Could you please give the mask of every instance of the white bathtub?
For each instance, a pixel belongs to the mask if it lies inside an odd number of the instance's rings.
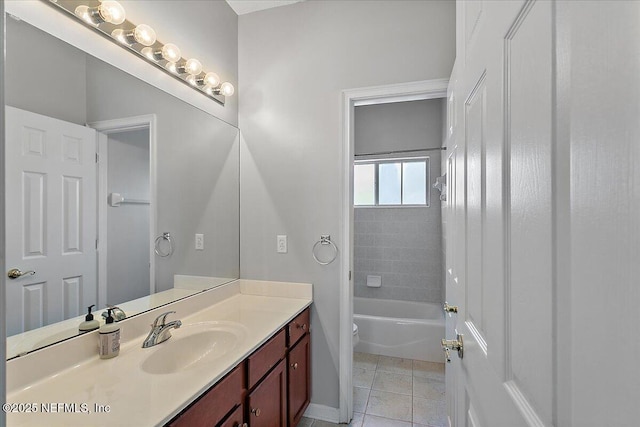
[[[358,326],[360,341],[354,350],[360,352],[443,363],[444,355],[440,345],[445,332],[444,314],[440,305],[436,304],[354,297],[354,323]]]

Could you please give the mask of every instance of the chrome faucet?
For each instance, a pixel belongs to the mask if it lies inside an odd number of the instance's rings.
[[[107,305],[107,307],[112,309],[112,316],[116,322],[118,322],[125,319],[126,317],[126,313],[120,308],[116,306]],[[105,310],[101,315],[105,320],[108,316],[108,312]]]
[[[156,345],[168,340],[171,336],[170,329],[179,328],[182,324],[180,320],[176,320],[165,324],[166,318],[169,314],[176,313],[175,311],[170,311],[159,315],[151,326],[152,328],[149,334],[144,341],[141,348],[148,348]]]

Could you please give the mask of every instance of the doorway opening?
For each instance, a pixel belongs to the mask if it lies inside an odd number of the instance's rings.
[[[374,343],[369,323],[356,329],[354,321],[354,305],[384,308],[385,300],[392,300],[389,305],[414,304],[415,295],[409,295],[412,284],[401,284],[391,276],[365,270],[369,267],[380,270],[372,258],[355,265],[356,256],[375,252],[380,261],[388,263],[380,248],[362,248],[364,233],[358,233],[358,242],[355,241],[356,221],[374,234],[385,227],[383,217],[398,217],[398,210],[403,215],[425,215],[425,209],[435,210],[434,196],[438,201],[440,194],[431,188],[439,174],[443,119],[438,124],[440,138],[430,142],[420,141],[415,145],[392,135],[377,138],[385,133],[374,127],[382,125],[375,117],[381,110],[401,110],[410,105],[440,109],[439,118],[446,114],[439,99],[446,99],[448,80],[444,79],[343,91],[342,212],[342,235],[341,272],[340,319],[340,422],[348,422],[353,418],[364,417],[368,407],[372,416],[385,414],[383,407],[373,408],[375,401],[380,402],[394,396],[406,400],[408,413],[394,415],[390,411],[387,417],[412,422],[413,387],[389,397],[382,386],[373,385],[385,383],[385,376],[405,375],[410,380],[413,376],[414,359],[419,374],[425,371],[442,370],[425,355],[431,351],[432,358],[437,356],[433,349],[407,348],[408,354],[386,355],[384,350],[397,346],[393,343]],[[442,299],[443,285],[436,279],[430,295],[426,288],[417,290],[421,300]],[[356,130],[367,115],[371,116],[372,134],[359,139]],[[354,363],[354,339],[361,334],[358,345]],[[440,335],[436,331],[433,339],[422,341],[439,343]],[[397,123],[401,123],[408,113],[399,112]],[[398,409],[400,405],[389,402],[389,410]],[[372,241],[383,237],[371,235],[364,238]],[[365,298],[374,294],[385,294],[380,298]],[[398,334],[378,331],[377,336]],[[377,222],[371,215],[382,215]],[[441,311],[434,306],[434,317]],[[437,268],[442,269],[444,264],[441,259]],[[376,316],[362,315],[370,320]],[[404,226],[399,222],[390,227]],[[424,336],[421,329],[417,337]],[[440,222],[439,212],[435,221]],[[425,312],[417,306],[416,311]]]
[[[113,305],[155,293],[155,261],[153,239],[157,215],[156,208],[156,179],[155,160],[156,146],[155,115],[147,115],[92,123],[88,125],[98,131],[97,155],[98,167],[97,191],[98,197],[98,306]]]

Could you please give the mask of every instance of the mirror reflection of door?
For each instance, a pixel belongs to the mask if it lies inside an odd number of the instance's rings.
[[[100,203],[106,203],[106,238],[107,256],[106,268],[105,283],[100,283],[100,288],[107,290],[102,292],[101,304],[117,304],[150,295],[150,213],[150,165],[149,128],[143,128],[107,134],[107,157],[100,156],[100,168],[106,169],[106,177],[107,199],[101,197]],[[116,203],[115,194],[122,198],[122,202]]]
[[[95,303],[97,291],[96,280],[96,161],[96,131],[86,127],[7,106],[6,111],[6,249],[6,261],[8,268],[17,268],[23,272],[32,271],[36,272],[7,280],[6,294],[7,304],[7,336],[19,333],[80,315],[86,306]]]

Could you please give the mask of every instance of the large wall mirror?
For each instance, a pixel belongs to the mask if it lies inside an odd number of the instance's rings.
[[[95,305],[95,317],[99,318],[107,305],[119,306],[127,317],[227,282],[239,277],[239,144],[238,129],[58,39],[25,22],[7,17],[6,38],[6,189],[7,228],[6,263],[16,277],[7,279],[7,358],[13,358],[78,334],[78,327],[89,305]]]

